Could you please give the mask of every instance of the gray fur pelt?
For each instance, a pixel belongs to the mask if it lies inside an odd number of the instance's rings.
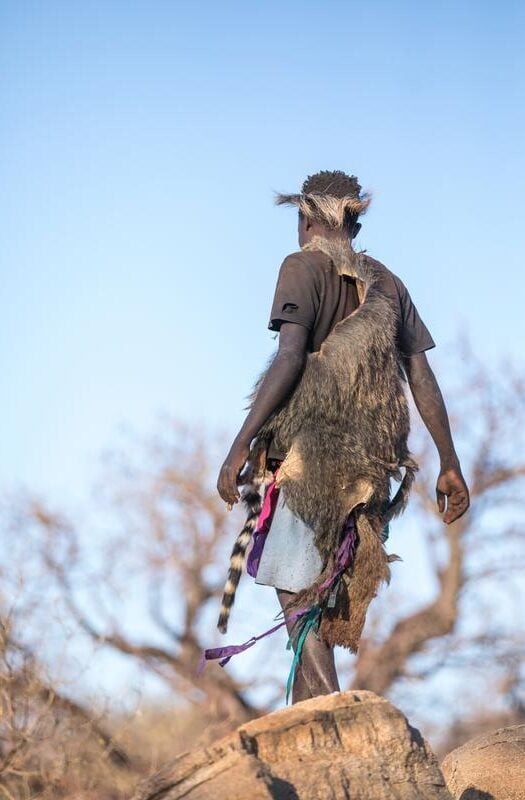
[[[303,250],[321,250],[330,257],[338,271],[355,277],[361,302],[358,308],[334,327],[317,352],[308,354],[301,378],[287,401],[271,415],[252,444],[254,459],[265,450],[272,436],[286,455],[279,472],[278,483],[292,512],[314,531],[315,543],[324,563],[323,572],[312,586],[296,595],[294,607],[321,600],[318,590],[322,582],[331,572],[345,522],[351,512],[355,512],[358,535],[358,550],[351,573],[344,576],[344,591],[339,590],[338,605],[322,621],[321,634],[326,641],[344,645],[355,651],[364,622],[367,608],[381,583],[390,579],[389,560],[380,538],[381,527],[404,510],[417,466],[408,449],[407,440],[410,428],[409,411],[404,386],[406,381],[396,344],[397,309],[377,285],[381,274],[371,258],[353,251],[348,240],[342,237],[331,239],[315,237]],[[389,496],[391,476],[403,482],[385,512],[384,508]],[[268,367],[256,383],[250,398],[253,403]],[[352,609],[347,610],[353,594]],[[406,470],[402,479],[401,466]]]

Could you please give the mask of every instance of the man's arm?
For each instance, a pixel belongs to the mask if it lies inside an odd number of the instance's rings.
[[[251,441],[272,413],[290,394],[301,374],[306,359],[309,330],[303,325],[291,322],[283,322],[280,327],[278,351],[267,372],[259,389],[253,405],[232,445],[229,453],[220,471],[217,486],[218,492],[224,501],[232,505],[238,501],[237,477],[247,461]]]
[[[416,406],[435,444],[439,454],[441,465],[436,487],[436,495],[439,512],[445,512],[445,498],[448,498],[446,512],[443,518],[444,523],[451,523],[464,514],[470,503],[468,488],[461,472],[459,460],[454,448],[448,416],[442,394],[434,374],[428,362],[425,352],[404,357],[404,363],[409,383]]]

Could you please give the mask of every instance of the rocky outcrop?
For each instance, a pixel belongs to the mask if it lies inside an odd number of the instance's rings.
[[[401,712],[386,700],[368,691],[354,691],[317,697],[249,722],[211,746],[182,755],[143,784],[133,800],[223,800],[342,800],[350,797],[354,800],[451,800],[437,761],[418,731],[411,726]]]
[[[456,800],[525,800],[525,724],[503,728],[477,737],[447,755],[443,761],[442,768],[450,792]]]

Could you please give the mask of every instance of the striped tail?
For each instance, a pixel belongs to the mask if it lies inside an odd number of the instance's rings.
[[[269,483],[264,477],[257,477],[251,483],[246,484],[241,493],[241,498],[248,512],[246,521],[234,544],[230,559],[230,564],[227,581],[224,588],[221,609],[217,626],[222,633],[226,633],[231,609],[234,603],[236,591],[242,574],[246,553],[256,527],[257,520],[261,512],[263,499],[261,492],[261,485]]]

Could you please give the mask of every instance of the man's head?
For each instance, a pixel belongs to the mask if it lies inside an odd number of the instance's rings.
[[[298,224],[299,246],[303,246],[314,236],[335,237],[346,236],[350,239],[354,238],[360,230],[359,216],[365,212],[371,200],[369,194],[361,194],[361,186],[355,176],[350,176],[339,170],[334,171],[322,171],[307,178],[304,182],[300,194],[277,194],[276,203],[298,206]]]

